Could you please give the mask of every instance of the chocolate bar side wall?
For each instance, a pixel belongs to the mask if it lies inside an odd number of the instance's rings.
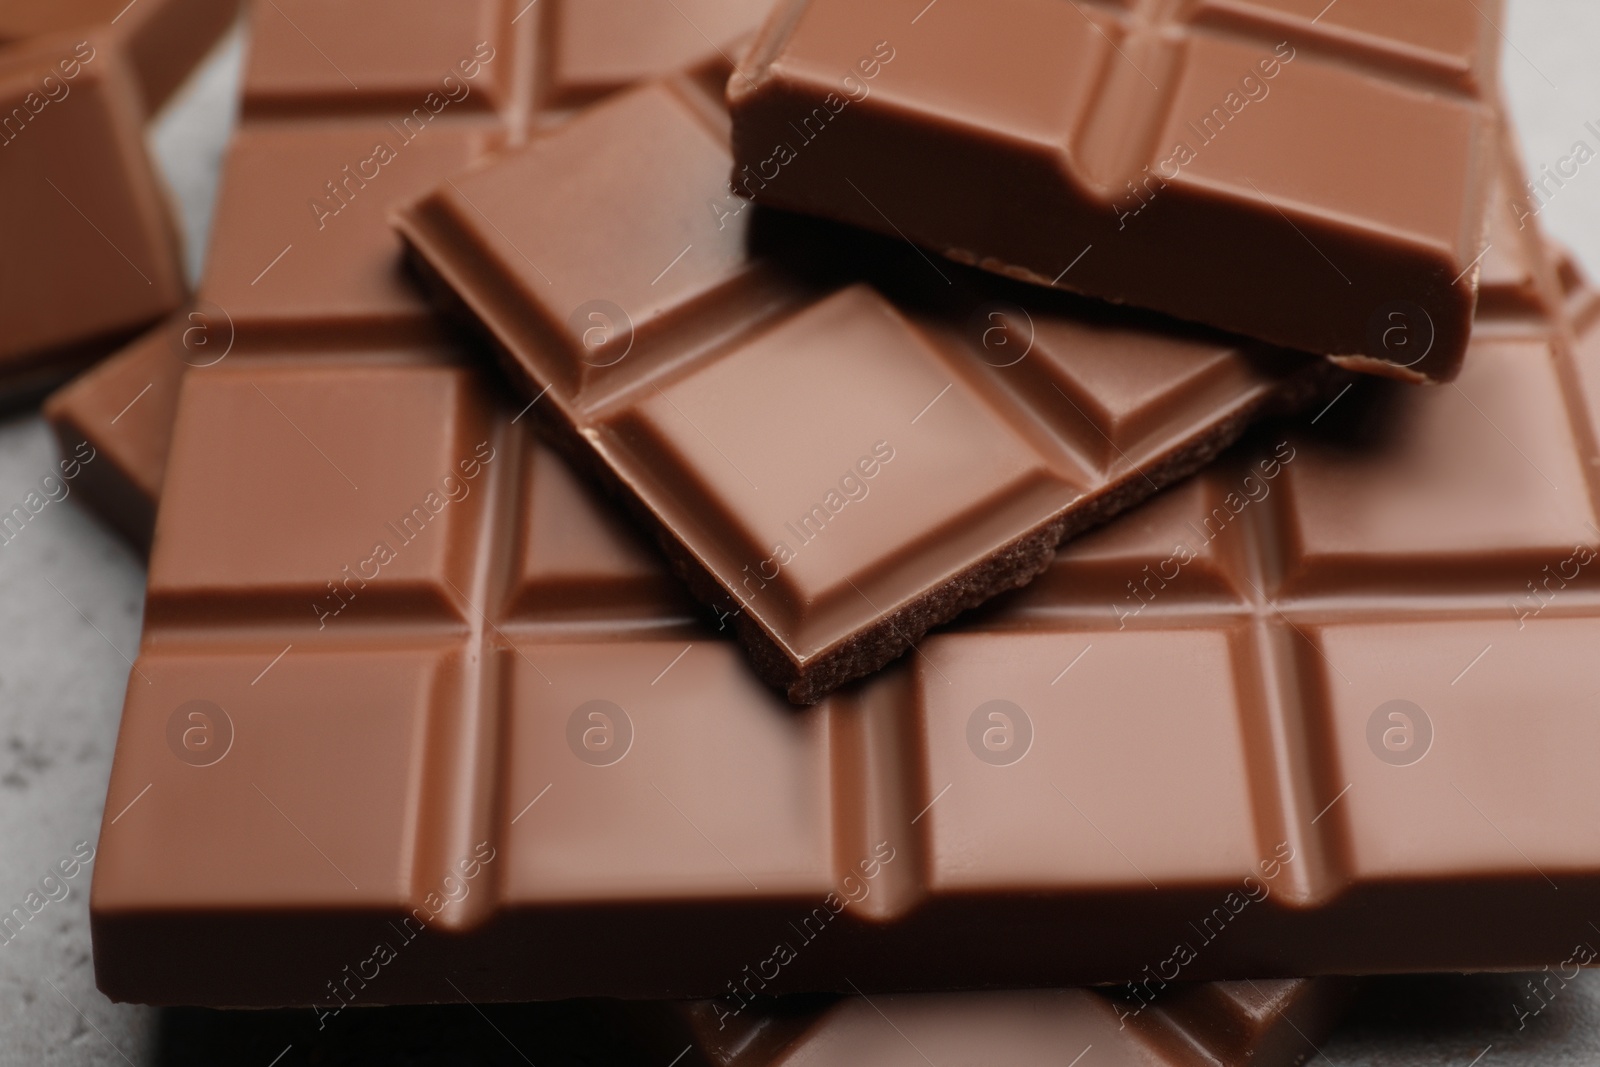
[[[164,183],[156,173],[145,144],[143,124],[183,80],[232,21],[236,3],[151,0],[132,12],[94,3],[68,3],[0,13],[0,175],[0,228],[6,233],[13,264],[0,279],[0,316],[8,325],[0,347],[0,401],[9,406],[30,402],[175,308],[186,296],[179,242]]]
[[[760,675],[805,704],[903,654],[928,629],[1039,574],[1058,544],[1203,465],[1265,412],[1302,404],[1335,374],[1326,362],[948,266],[943,268],[904,244],[775,212],[741,212],[726,188],[727,115],[699,84],[680,79],[649,85],[599,106],[578,121],[443,186],[395,218],[441,305],[484,331],[501,350],[509,372],[527,381],[531,414],[556,429],[556,441],[650,526],[696,594],[736,628]]]
[[[1164,312],[1305,351],[1330,354],[1354,369],[1418,380],[1448,380],[1456,376],[1468,340],[1485,242],[1481,225],[1493,167],[1493,110],[1502,5],[1461,0],[1425,5],[1366,5],[1325,12],[1286,0],[1114,0],[1062,5],[1043,0],[957,0],[929,9],[919,0],[862,5],[846,0],[798,0],[780,7],[727,85],[734,116],[734,188],[758,202],[829,217],[917,242],[934,253],[1028,280]],[[1394,311],[1433,337],[1432,348],[1392,351],[1386,331]]]
[[[200,299],[52,398],[45,409],[66,452],[87,446],[105,461],[86,469],[79,496],[142,549],[149,546],[179,385],[184,375],[240,353],[381,351],[441,337],[430,312],[400,268],[399,246],[384,219],[390,204],[430,188],[500,141],[515,140],[645,76],[683,68],[724,70],[719,52],[759,23],[764,5],[701,2],[679,5],[712,40],[700,37],[671,6],[628,0],[546,0],[531,11],[503,0],[475,0],[463,4],[348,2],[334,8],[304,0],[282,0],[253,7],[240,127],[228,154]]]
[[[1483,323],[1461,382],[1435,391],[1366,383],[1300,423],[1264,433],[1205,472],[1062,552],[1043,579],[869,683],[797,712],[755,682],[736,649],[707,631],[652,560],[472,371],[448,360],[246,359],[185,380],[151,572],[146,631],[126,704],[106,810],[91,905],[98,983],[113,999],[243,1006],[579,997],[712,997],[728,1012],[757,994],[1117,984],[1120,998],[1159,999],[1176,980],[1403,971],[1523,969],[1570,959],[1600,898],[1600,789],[1584,763],[1594,742],[1592,646],[1600,630],[1593,399],[1600,361],[1593,297],[1535,257],[1532,233],[1512,234],[1492,268],[1548,314],[1570,306],[1584,334],[1530,311]]]
[[[913,1067],[934,1057],[943,1062],[980,1062],[1005,1067],[1040,1067],[1067,1062],[1093,1047],[1097,1063],[1176,1067],[1223,1064],[1292,1067],[1314,1054],[1347,1006],[1356,983],[1338,979],[1217,983],[1174,990],[1156,1002],[1121,1001],[1102,992],[1082,989],[850,997],[822,1007],[776,1000],[734,1017],[712,1001],[666,1006],[629,1005],[620,1011],[623,1024],[643,1033],[665,1060],[684,1053],[686,1067],[813,1067],[869,1063],[890,1067]]]

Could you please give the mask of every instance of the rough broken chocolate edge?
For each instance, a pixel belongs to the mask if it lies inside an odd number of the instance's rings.
[[[928,631],[1007,591],[1025,586],[1049,566],[1059,544],[1107,521],[1162,489],[1198,471],[1241,437],[1251,424],[1268,414],[1293,412],[1323,395],[1331,385],[1348,381],[1349,375],[1326,360],[1309,360],[1307,368],[1290,376],[1201,435],[1140,470],[1132,469],[1086,504],[1039,525],[801,667],[795,663],[776,640],[750,615],[738,610],[731,613],[739,639],[761,680],[783,691],[793,704],[815,704],[841,685],[876,672],[913,648]],[[649,531],[678,576],[697,600],[717,610],[719,605],[736,607],[727,591],[642,501],[632,494],[571,423],[548,408],[537,418],[551,444]],[[495,353],[504,371],[519,386],[527,377],[519,361],[478,318],[402,230],[406,262],[442,315],[465,328]]]

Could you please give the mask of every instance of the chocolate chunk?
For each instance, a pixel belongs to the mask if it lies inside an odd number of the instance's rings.
[[[155,172],[145,144],[144,123],[167,100],[233,20],[238,6],[230,0],[62,0],[46,4],[8,4],[0,14],[0,231],[6,235],[7,256],[0,270],[0,317],[8,325],[0,347],[0,404],[13,405],[32,401],[175,309],[186,295],[179,241],[164,185]]]
[[[1265,410],[1305,400],[1328,375],[1325,363],[1139,313],[1126,313],[930,261],[902,245],[753,209],[725,192],[727,116],[700,83],[683,77],[637,89],[489,165],[459,176],[396,218],[443,304],[485,329],[528,385],[534,413],[554,426],[562,443],[644,517],[699,597],[734,622],[761,676],[803,704],[900,656],[930,628],[1038,574],[1062,539],[1088,528],[1204,464]]]
[[[77,31],[76,41],[87,31],[97,35],[97,43],[123,52],[140,86],[140,98],[147,114],[159,110],[235,19],[239,6],[236,0],[72,0],[50,0],[46,3],[9,3],[0,12],[0,46],[14,46],[36,37]]]
[[[936,253],[1030,281],[1148,308],[1334,359],[1356,369],[1416,380],[1454,379],[1467,346],[1485,247],[1483,220],[1494,159],[1494,90],[1502,4],[1455,0],[1400,5],[1299,0],[999,0],[901,0],[866,5],[847,0],[798,0],[778,8],[728,84],[734,131],[733,188],[761,203],[822,215],[916,242]],[[1395,348],[1385,326],[1396,310],[1430,333],[1432,345]]]
[[[0,343],[0,394],[12,402],[33,398],[173,310],[185,297],[181,258],[167,197],[146,152],[138,85],[124,52],[93,33],[48,35],[0,51],[0,232],[5,234],[6,254],[0,266],[0,317],[7,325]]]

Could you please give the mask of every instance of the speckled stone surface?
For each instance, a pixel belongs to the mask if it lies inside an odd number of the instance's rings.
[[[322,1030],[309,1011],[236,1013],[163,1011],[111,1004],[94,989],[86,908],[90,864],[0,951],[0,1066],[217,1064],[289,1067],[300,1064],[524,1064],[614,1063],[668,1067],[627,1046],[604,1011],[585,1005],[384,1009],[345,1013]],[[130,658],[137,646],[144,576],[138,558],[70,498],[47,506],[13,541],[0,545],[0,797],[0,911],[21,903],[79,842],[95,842],[101,821],[105,786]],[[1347,1024],[1323,1046],[1321,1063],[1350,1067],[1575,1067],[1600,1063],[1600,973],[1589,973],[1538,1001],[1527,991],[1528,976],[1393,978],[1372,981]],[[1600,102],[1600,67],[1591,58],[1600,41],[1600,7],[1591,0],[1511,0],[1503,66],[1529,169],[1555,168],[1580,139],[1600,150]],[[188,231],[191,274],[204,248],[219,159],[234,115],[241,42],[230,37],[151,132]],[[1576,249],[1590,270],[1600,270],[1600,159],[1546,196],[1540,218],[1550,232]],[[55,447],[41,418],[31,414],[0,421],[0,502],[10,506],[56,467]]]

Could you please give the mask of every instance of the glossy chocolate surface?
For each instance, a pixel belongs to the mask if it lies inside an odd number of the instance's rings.
[[[1040,573],[1059,543],[1203,465],[1266,409],[1312,395],[1326,369],[1320,362],[1136,313],[1125,313],[931,261],[905,246],[754,208],[722,193],[728,157],[727,116],[702,78],[658,82],[604,103],[565,127],[449,182],[396,218],[444,303],[489,333],[565,445],[645,517],[697,595],[734,622],[761,676],[803,704],[900,656],[930,628]]]
[[[0,268],[0,393],[14,400],[37,395],[177,307],[186,294],[181,259],[169,205],[146,150],[138,84],[125,53],[107,36],[91,33],[50,35],[0,50],[0,229],[8,249]]]
[[[442,335],[426,302],[402,267],[399,242],[385,218],[395,202],[420,195],[490,149],[562,120],[570,110],[646,76],[722,63],[721,53],[761,20],[764,4],[680,0],[674,6],[630,0],[542,0],[536,7],[496,0],[444,4],[429,0],[277,0],[252,7],[240,128],[228,153],[200,300],[52,398],[46,410],[69,451],[86,441],[114,462],[100,465],[82,497],[138,544],[148,546],[165,465],[178,388],[185,374],[238,353],[342,352],[430,342]]]
[[[177,233],[164,184],[156,173],[145,143],[144,123],[168,99],[234,19],[238,4],[229,0],[144,0],[136,4],[103,0],[62,0],[46,4],[12,3],[0,7],[0,227],[8,251],[0,268],[0,404],[29,403],[175,309],[187,295]]]
[[[91,898],[98,981],[113,999],[220,1005],[339,1005],[347,981],[371,1004],[438,1000],[442,972],[471,1000],[900,991],[1116,982],[1125,996],[1151,996],[1178,979],[1529,968],[1570,957],[1600,899],[1600,791],[1588,771],[1600,602],[1594,582],[1600,315],[1572,272],[1525,260],[1528,312],[1484,322],[1460,382],[1434,391],[1366,382],[1321,411],[1261,434],[1193,480],[1069,546],[1034,586],[922,644],[915,659],[801,711],[758,682],[732,642],[711,632],[649,554],[530,433],[500,388],[446,350],[397,350],[364,357],[244,357],[185,380],[151,566],[145,633],[124,712]]]
[[[731,186],[755,201],[833,218],[906,239],[948,257],[1027,280],[1156,310],[1304,351],[1326,353],[1357,369],[1413,379],[1449,380],[1457,374],[1469,336],[1485,244],[1483,217],[1494,161],[1493,104],[1502,4],[1464,0],[1349,0],[1329,6],[1324,0],[885,0],[791,0],[776,11],[727,84],[734,124]],[[1387,328],[1394,310],[1433,343],[1398,346]]]

